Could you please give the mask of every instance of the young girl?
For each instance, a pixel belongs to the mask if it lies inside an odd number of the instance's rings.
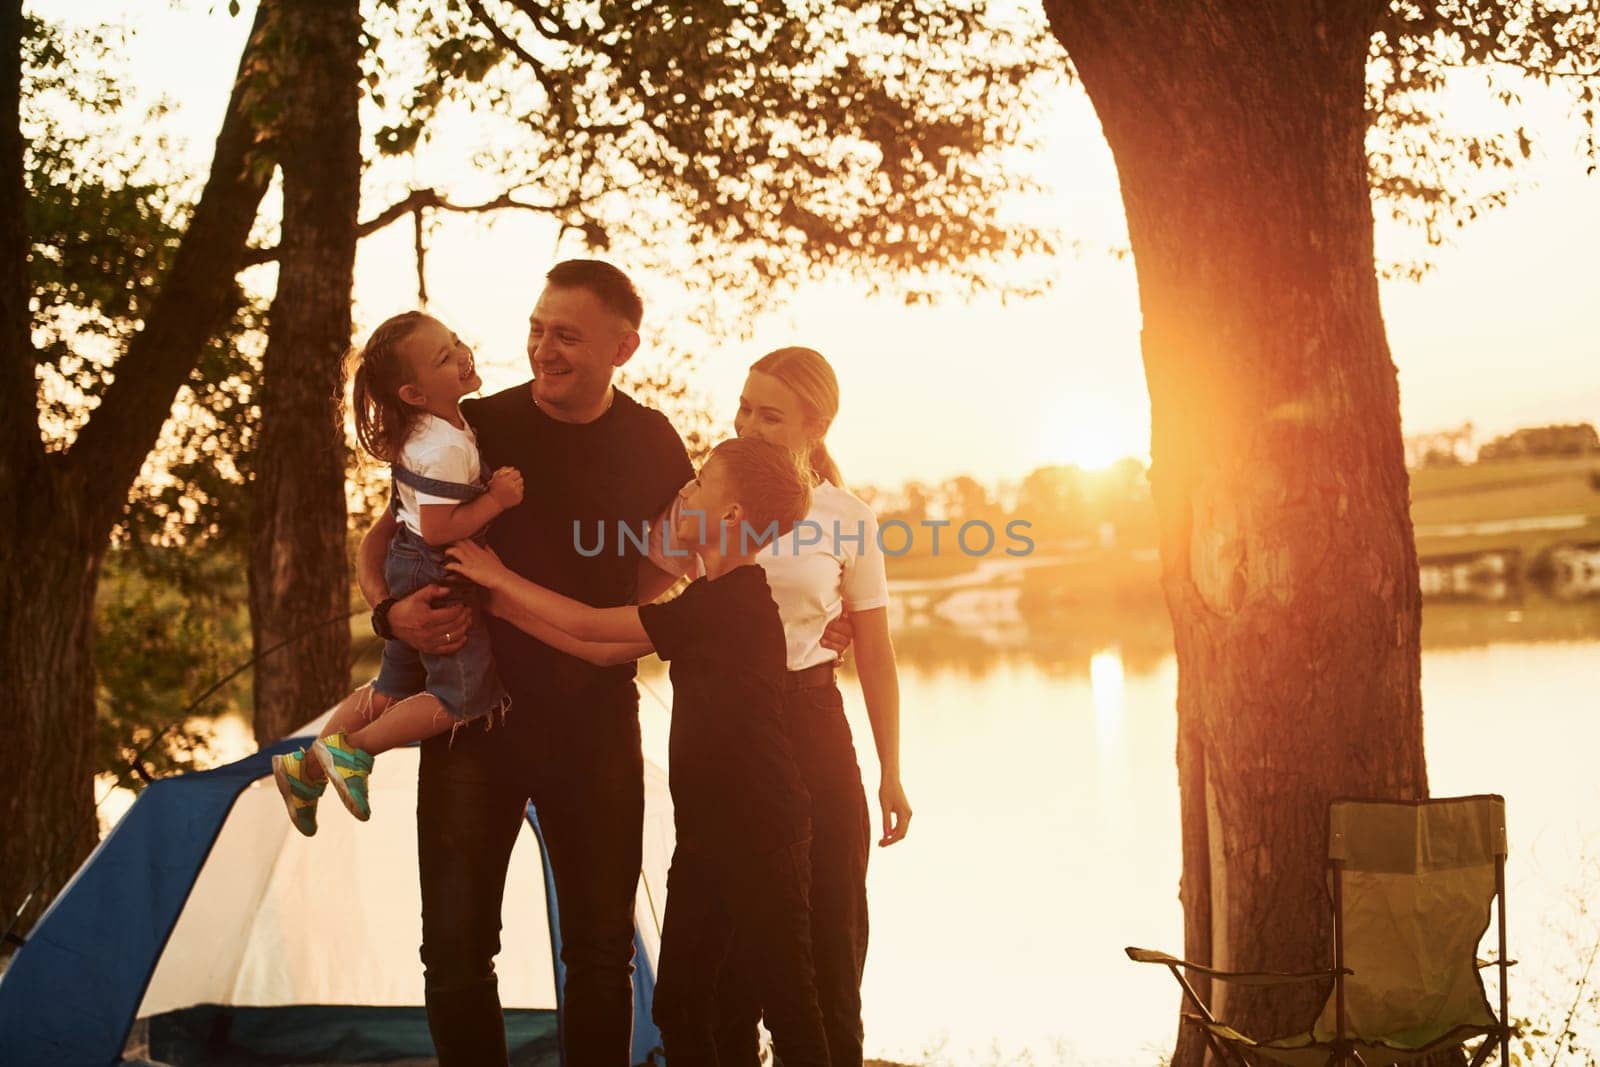
[[[374,611],[375,627],[382,633],[387,608],[394,600],[435,582],[457,586],[463,599],[471,598],[471,587],[446,569],[443,547],[476,536],[496,516],[522,501],[524,479],[514,468],[500,468],[484,484],[475,436],[460,414],[459,400],[482,387],[470,350],[442,323],[419,312],[406,312],[381,323],[362,350],[353,385],[357,437],[373,457],[391,464],[398,524],[384,564],[391,598]],[[504,708],[509,700],[493,666],[486,627],[475,615],[462,648],[448,656],[424,654],[397,640],[387,639],[377,680],[355,691],[337,707],[311,749],[273,758],[274,776],[294,826],[306,836],[316,833],[316,805],[330,780],[349,811],[364,822],[370,815],[367,782],[375,754],[423,739]]]
[[[683,493],[672,542],[698,554],[704,574],[670,602],[598,609],[556,594],[510,572],[491,551],[467,543],[452,547],[453,567],[490,590],[490,610],[553,647],[601,665],[634,658],[653,650],[670,662],[673,694],[668,766],[676,829],[653,1012],[669,1064],[715,1063],[714,1009],[718,980],[732,945],[746,946],[751,959],[740,972],[758,991],[779,1059],[788,1067],[827,1067],[829,1056],[815,984],[809,911],[810,841],[809,803],[780,718],[787,656],[783,626],[763,569],[752,563],[764,536],[787,533],[810,507],[810,491],[790,450],[770,442],[746,439],[721,442]]]

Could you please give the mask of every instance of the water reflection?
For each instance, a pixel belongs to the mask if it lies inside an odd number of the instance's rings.
[[[1127,963],[1120,950],[1128,943],[1180,948],[1178,797],[1174,762],[1177,672],[1165,609],[1156,602],[996,620],[971,628],[931,611],[896,624],[895,641],[902,674],[904,775],[917,818],[905,843],[874,851],[869,873],[872,943],[863,995],[868,1054],[904,1062],[1151,1065],[1171,1049],[1178,1006],[1167,974]],[[1554,999],[1595,942],[1551,931],[1547,916],[1573,914],[1595,887],[1600,843],[1600,791],[1591,766],[1600,745],[1600,604],[1527,599],[1513,608],[1430,602],[1424,610],[1423,690],[1430,785],[1436,795],[1492,791],[1507,795],[1512,854],[1508,872],[1513,950],[1520,960],[1512,1004],[1521,1017]],[[665,762],[671,692],[664,665],[652,658],[641,665],[641,724],[647,756]],[[875,822],[877,765],[859,688],[847,667],[843,689]]]
[[[1114,743],[1120,730],[1123,708],[1123,691],[1124,677],[1122,660],[1117,649],[1105,649],[1094,654],[1090,661],[1090,675],[1099,739],[1102,750]]]
[[[1004,665],[1026,664],[1053,676],[1091,677],[1099,655],[1111,649],[1119,666],[1129,674],[1148,673],[1173,654],[1172,626],[1164,605],[1154,601],[1144,604],[1103,606],[1073,611],[1019,616],[1002,625],[991,618],[978,627],[932,615],[898,619],[894,637],[897,659],[921,671],[940,676],[956,674],[979,678]],[[1490,645],[1590,640],[1600,635],[1600,600],[1560,601],[1542,597],[1529,597],[1511,606],[1443,601],[1424,602],[1422,639],[1424,650],[1482,647]]]
[[[1171,1048],[1177,1007],[1167,974],[1127,963],[1120,950],[1127,944],[1182,947],[1175,739],[1176,664],[1164,612],[1115,609],[975,632],[928,616],[895,632],[902,672],[905,778],[917,816],[906,843],[875,852],[870,873],[873,937],[864,994],[869,1053],[904,1062],[1150,1064]],[[1518,973],[1513,1008],[1523,1017],[1556,1000],[1594,941],[1555,933],[1547,917],[1568,912],[1590,893],[1600,841],[1600,790],[1589,766],[1600,745],[1600,604],[1561,604],[1530,597],[1514,609],[1429,603],[1424,612],[1423,686],[1430,785],[1436,795],[1493,791],[1507,795],[1513,851],[1508,876]],[[866,781],[877,780],[869,731],[858,688],[850,678],[844,688]]]

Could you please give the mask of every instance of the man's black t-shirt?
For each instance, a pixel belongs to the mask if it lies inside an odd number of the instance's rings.
[[[682,442],[666,417],[617,390],[610,408],[590,423],[572,424],[551,417],[534,402],[530,384],[524,383],[487,397],[462,401],[462,412],[476,433],[485,474],[503,465],[518,468],[525,480],[524,501],[493,520],[487,541],[515,574],[588,604],[605,608],[633,603],[640,552],[618,532],[619,522],[638,534],[643,524],[657,518],[694,473]],[[509,623],[490,615],[489,625],[497,669],[513,698],[513,705],[539,704],[542,693],[574,693],[599,682],[626,682],[635,675],[633,663],[601,669],[551,648]]]
[[[808,823],[806,794],[782,725],[782,686],[786,671],[786,645],[782,623],[762,568],[744,564],[713,580],[698,578],[672,601],[640,607],[640,619],[660,657],[670,662],[673,698],[669,751],[669,773],[679,843],[715,847],[733,845],[755,852],[763,843],[776,848],[805,839]]]

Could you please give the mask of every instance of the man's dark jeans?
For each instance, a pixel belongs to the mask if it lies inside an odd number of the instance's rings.
[[[870,816],[841,695],[835,685],[786,692],[784,702],[785,725],[792,751],[811,800],[811,939],[817,990],[832,1067],[860,1067],[864,1056],[860,993],[868,941],[866,873],[871,846]],[[756,1067],[759,1063],[756,1025],[764,1009],[744,952],[736,949],[718,987],[717,1048],[720,1067]]]
[[[422,955],[429,1026],[441,1067],[490,1067],[508,1062],[494,963],[498,951],[502,900],[510,852],[524,821],[525,802],[531,799],[538,813],[556,885],[566,977],[561,1022],[566,1067],[626,1067],[631,1060],[633,911],[641,861],[643,770],[635,689],[631,681],[572,694],[515,694],[506,722],[487,729],[479,723],[423,744],[418,793],[418,841],[423,917]]]
[[[730,964],[730,950],[739,949],[738,971],[753,987],[763,1005],[777,1056],[786,1067],[828,1067],[828,1048],[815,987],[809,908],[809,842],[805,839],[783,847],[735,836],[722,840],[678,843],[672,862],[653,1016],[661,1032],[668,1063],[677,1067],[699,1067],[718,1063],[715,1027],[719,976]]]

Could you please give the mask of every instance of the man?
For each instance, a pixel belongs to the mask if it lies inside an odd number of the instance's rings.
[[[643,773],[633,664],[599,668],[553,650],[510,625],[489,617],[493,651],[513,703],[504,723],[437,737],[423,744],[418,795],[418,840],[423,916],[422,953],[429,1025],[442,1067],[506,1064],[508,1055],[494,969],[507,864],[529,798],[538,812],[557,891],[566,976],[561,1037],[568,1067],[624,1067],[631,1061],[633,909],[641,862]],[[612,387],[612,376],[637,351],[643,303],[624,272],[597,260],[568,260],[553,267],[531,316],[527,348],[534,380],[462,405],[487,469],[515,466],[526,478],[525,500],[491,525],[488,543],[519,575],[595,606],[616,606],[655,599],[673,580],[636,553],[620,556],[614,546],[585,557],[575,547],[575,529],[616,531],[619,519],[633,529],[661,514],[694,473],[681,440],[665,417]],[[359,584],[375,609],[375,628],[424,651],[451,652],[462,643],[468,615],[461,607],[433,607],[445,588],[432,586],[400,601],[388,600],[381,568],[393,520],[388,512],[363,541]]]

